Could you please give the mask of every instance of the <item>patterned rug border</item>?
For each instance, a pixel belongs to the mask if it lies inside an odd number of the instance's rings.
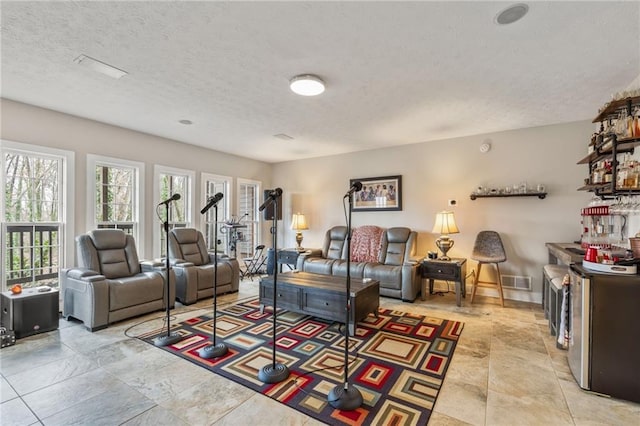
[[[363,403],[357,410],[343,411],[332,408],[327,400],[327,395],[335,386],[344,384],[344,328],[343,324],[278,309],[276,325],[276,361],[289,366],[290,378],[275,384],[264,384],[258,378],[259,369],[273,361],[272,329],[273,323],[270,306],[261,313],[258,298],[219,307],[216,322],[216,343],[224,342],[229,349],[228,353],[220,358],[204,359],[199,357],[197,351],[212,342],[213,312],[193,317],[172,325],[172,331],[180,334],[183,338],[176,344],[160,348],[214,373],[262,394],[322,422],[333,425],[426,425],[429,419],[464,326],[463,322],[394,310],[379,308],[378,317],[371,315],[358,324],[355,336],[349,336],[349,384],[357,387],[363,395]],[[137,338],[153,345],[153,338],[167,332],[165,328],[147,332]]]

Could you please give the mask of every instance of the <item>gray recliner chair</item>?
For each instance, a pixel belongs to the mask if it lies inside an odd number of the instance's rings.
[[[322,249],[317,249],[309,250],[298,257],[297,269],[302,271],[327,275],[331,275],[333,264],[337,261],[346,257],[347,226],[334,226],[325,232],[325,237]]]
[[[166,309],[165,278],[165,269],[160,262],[139,261],[134,238],[117,229],[98,229],[75,238],[78,262],[78,268],[63,269],[61,275],[61,287],[63,308],[62,314],[65,319],[72,317],[82,321],[91,332],[107,327],[111,323],[150,312]],[[175,301],[175,277],[169,279],[169,305],[173,308]]]
[[[421,290],[421,279],[418,275],[418,268],[421,257],[416,255],[417,239],[417,233],[406,227],[394,227],[386,230],[384,234],[378,263],[368,263],[364,269],[364,276],[380,281],[380,295],[402,299],[404,301],[414,301]]]
[[[208,252],[201,232],[192,228],[174,228],[169,233],[169,249],[170,261],[176,276],[176,298],[183,304],[191,304],[201,299],[213,296],[214,278],[214,261],[216,254]],[[218,255],[217,281],[217,294],[239,291],[240,271],[238,260],[222,255]]]

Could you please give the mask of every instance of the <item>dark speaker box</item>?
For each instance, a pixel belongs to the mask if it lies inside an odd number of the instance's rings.
[[[272,202],[267,205],[263,211],[264,216],[264,220],[273,220],[274,216],[275,208],[275,204],[276,203]],[[277,216],[276,220],[282,220],[282,197],[279,197],[278,201]],[[267,199],[272,190],[264,190],[263,203]]]
[[[23,289],[22,293],[15,295],[9,291],[2,292],[0,302],[1,314],[0,318],[2,326],[15,332],[15,335],[18,339],[36,334],[54,330],[58,328],[59,313],[59,293],[57,289],[52,289],[43,293],[38,291],[41,287],[33,288]]]

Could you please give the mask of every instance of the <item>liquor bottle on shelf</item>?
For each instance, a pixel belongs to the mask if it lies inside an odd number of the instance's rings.
[[[626,188],[631,189],[638,189],[639,185],[639,174],[638,165],[635,161],[630,164],[629,170],[626,181]]]
[[[609,159],[604,161],[603,166],[603,183],[610,183],[612,180],[612,161]]]

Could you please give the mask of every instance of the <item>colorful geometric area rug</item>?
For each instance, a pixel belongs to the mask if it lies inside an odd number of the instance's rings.
[[[171,329],[182,336],[182,340],[163,349],[267,396],[325,423],[333,425],[426,425],[430,416],[464,323],[380,308],[378,317],[371,315],[357,325],[355,336],[349,336],[349,384],[358,388],[363,396],[363,403],[357,410],[345,411],[333,408],[328,402],[328,394],[337,385],[344,385],[344,326],[313,317],[282,310],[277,310],[276,333],[276,361],[287,366],[290,372],[289,378],[277,384],[265,384],[257,378],[262,367],[273,363],[273,320],[270,306],[261,313],[258,299],[218,309],[216,324],[216,343],[224,342],[228,348],[227,354],[219,358],[203,359],[198,356],[198,350],[211,343],[213,322],[212,315],[199,316],[174,325]],[[139,338],[151,344],[154,337],[166,333],[166,329],[147,333]]]

